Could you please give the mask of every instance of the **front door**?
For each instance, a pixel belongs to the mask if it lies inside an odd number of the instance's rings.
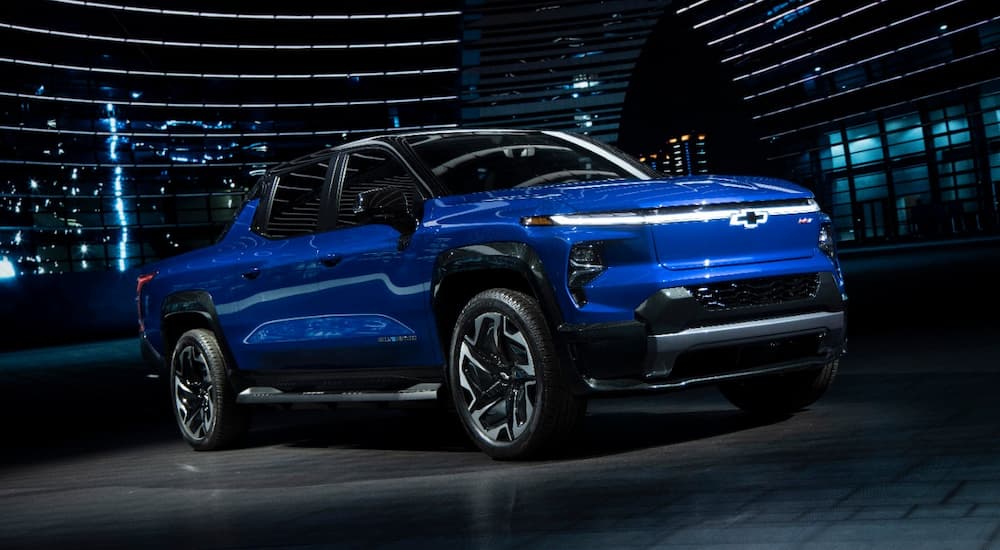
[[[434,341],[430,308],[430,268],[418,258],[417,247],[407,246],[409,236],[386,224],[362,222],[355,211],[359,193],[387,187],[401,189],[412,209],[422,199],[417,178],[391,150],[378,147],[367,147],[343,152],[335,195],[336,217],[333,229],[317,236],[316,247],[328,267],[328,279],[314,296],[327,312],[321,319],[329,337],[325,345],[328,354],[316,360],[323,364],[340,368],[398,367],[429,367],[441,362],[439,344]]]

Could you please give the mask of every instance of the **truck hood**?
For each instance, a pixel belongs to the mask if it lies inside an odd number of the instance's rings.
[[[453,204],[490,201],[503,201],[512,205],[529,201],[537,204],[539,214],[562,214],[592,212],[607,212],[690,205],[702,205],[812,198],[812,193],[797,185],[778,179],[741,176],[706,176],[681,177],[661,180],[625,180],[551,185],[482,192],[441,198],[443,202]]]
[[[810,191],[786,181],[756,177],[726,176],[690,176],[662,180],[589,182],[478,193],[441,199],[465,215],[470,215],[482,220],[484,213],[493,211],[494,219],[521,216],[567,216],[559,224],[588,223],[586,219],[570,218],[574,215],[598,215],[589,224],[616,224],[616,218],[605,214],[650,216],[644,220],[661,265],[672,270],[697,269],[804,258],[815,254],[819,229],[825,218],[809,200],[814,197]],[[706,216],[695,214],[689,217],[682,212],[691,212],[691,207],[714,214]]]

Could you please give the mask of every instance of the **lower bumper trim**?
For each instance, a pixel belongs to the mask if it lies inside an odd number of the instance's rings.
[[[662,391],[677,390],[700,385],[715,384],[729,380],[745,378],[820,368],[827,364],[828,358],[816,358],[808,361],[800,360],[754,368],[711,375],[676,380],[649,382],[638,381],[633,379],[605,380],[588,379],[584,380],[591,391],[601,394],[628,393],[641,393],[653,391]]]
[[[722,325],[692,328],[676,333],[652,335],[647,338],[647,363],[644,370],[648,378],[664,378],[669,376],[678,357],[683,353],[692,349],[716,347],[791,337],[808,334],[828,334],[833,336],[831,343],[838,344],[844,340],[845,314],[842,310],[837,312],[818,312],[741,322]]]

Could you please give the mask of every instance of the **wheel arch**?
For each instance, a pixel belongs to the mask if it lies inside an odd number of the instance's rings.
[[[562,322],[562,314],[557,304],[552,286],[538,253],[529,244],[518,242],[491,242],[456,248],[440,254],[436,262],[432,284],[432,304],[439,340],[445,353],[450,344],[451,332],[462,308],[474,295],[491,288],[506,288],[523,292],[535,298],[539,303],[552,335]]]
[[[230,369],[235,365],[219,321],[212,297],[208,291],[182,291],[169,295],[164,299],[161,311],[161,330],[164,346],[164,356],[169,366],[176,343],[184,333],[190,330],[200,328],[208,330],[214,334],[225,359]]]

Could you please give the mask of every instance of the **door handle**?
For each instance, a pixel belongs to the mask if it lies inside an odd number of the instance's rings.
[[[260,267],[252,267],[251,270],[243,273],[242,276],[245,279],[251,280],[255,279],[260,276],[261,272]]]
[[[340,257],[335,254],[330,254],[320,260],[321,264],[327,267],[333,267],[337,265],[341,261],[341,257]]]

